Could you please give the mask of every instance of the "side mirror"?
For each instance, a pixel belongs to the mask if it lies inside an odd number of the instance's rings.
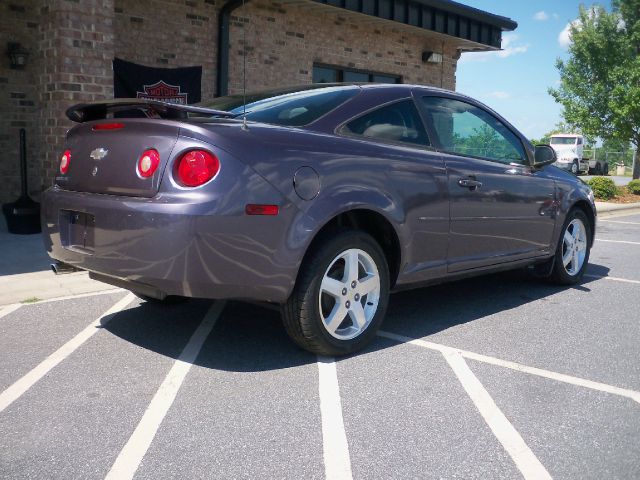
[[[534,162],[534,167],[540,167],[554,163],[557,159],[556,152],[551,146],[547,145],[535,145]]]

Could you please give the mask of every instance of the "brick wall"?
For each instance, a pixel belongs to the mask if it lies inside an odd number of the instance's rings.
[[[0,203],[12,201],[18,197],[20,189],[19,170],[19,129],[25,127],[27,136],[28,168],[29,187],[32,192],[39,192],[41,187],[38,157],[39,151],[39,143],[37,133],[37,120],[39,111],[38,62],[39,7],[37,1],[23,1],[1,2],[0,7],[0,186]],[[10,61],[6,51],[8,42],[18,42],[30,52],[26,67],[22,70],[10,69]]]
[[[243,53],[246,52],[246,72],[247,90],[254,90],[266,87],[305,84],[312,81],[312,68],[314,63],[319,63],[392,74],[402,76],[403,82],[439,86],[455,90],[455,73],[458,56],[456,48],[439,37],[416,28],[388,25],[383,22],[373,22],[365,16],[318,4],[298,5],[257,0],[237,9],[233,12],[230,37],[230,71],[229,88],[231,94],[242,90]],[[421,57],[424,50],[444,53],[443,64],[423,64]]]
[[[127,0],[115,0],[115,54],[118,58],[149,66],[164,68],[191,66],[203,66],[202,87],[202,99],[213,98],[215,92],[217,52],[217,26],[219,5],[225,0],[164,0],[138,0],[134,2]]]
[[[50,0],[42,2],[39,50],[42,57],[39,78],[40,95],[42,108],[39,118],[43,148],[41,152],[43,187],[49,186],[58,168],[59,158],[63,151],[65,133],[74,124],[63,114],[68,107],[76,103],[112,97],[113,93],[113,84],[111,64],[114,52],[113,45],[113,21],[114,9],[112,0]]]

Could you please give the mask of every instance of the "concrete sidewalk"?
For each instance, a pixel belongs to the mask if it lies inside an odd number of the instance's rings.
[[[35,301],[99,291],[112,290],[113,286],[89,279],[87,272],[79,272],[62,275],[54,275],[50,268],[51,260],[46,253],[40,234],[30,235],[14,235],[7,232],[4,218],[0,216],[0,306],[14,303]],[[640,203],[632,204],[619,204],[604,202],[596,202],[599,214],[610,215],[619,213],[636,211],[640,214]]]
[[[62,275],[54,275],[50,268],[51,260],[47,254],[40,234],[26,235],[8,234],[4,217],[0,215],[0,306],[15,303],[34,301],[113,289],[113,286],[89,279],[87,272],[79,272]]]

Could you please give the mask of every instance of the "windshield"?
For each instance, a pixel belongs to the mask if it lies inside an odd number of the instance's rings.
[[[202,104],[204,107],[227,111],[237,116],[241,116],[245,108],[247,120],[287,126],[301,126],[311,123],[356,95],[361,89],[356,86],[329,86],[325,84],[266,91],[246,95],[246,107],[243,107],[243,94],[217,98],[207,103]]]
[[[551,137],[550,142],[553,145],[574,145],[576,142],[576,137]]]

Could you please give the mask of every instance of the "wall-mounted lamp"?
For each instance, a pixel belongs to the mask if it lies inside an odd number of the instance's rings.
[[[24,69],[29,54],[27,50],[19,43],[15,42],[9,42],[8,45],[8,50],[7,52],[10,59],[10,67],[13,69]]]
[[[437,64],[442,63],[443,59],[443,57],[441,53],[433,52],[429,51],[426,51],[422,52],[422,61],[426,63],[432,63]]]

